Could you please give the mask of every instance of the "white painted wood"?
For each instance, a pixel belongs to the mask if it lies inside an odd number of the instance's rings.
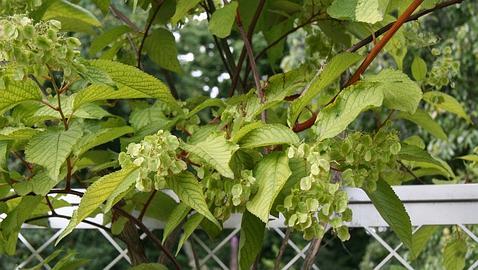
[[[402,200],[414,226],[427,225],[475,224],[478,224],[478,184],[456,184],[454,185],[427,185],[397,186],[393,187],[398,197]],[[349,225],[352,227],[375,227],[388,226],[371,203],[365,192],[360,189],[352,188],[345,189],[349,195],[350,201],[350,207],[353,212],[353,220]],[[241,215],[237,214],[231,217],[224,225],[225,228],[235,228],[240,227]],[[50,218],[50,227],[58,229],[65,228],[69,220],[58,218]],[[279,228],[284,227],[283,217],[276,218],[272,217],[267,227],[274,228]],[[149,218],[145,218],[145,225],[152,229],[159,229],[164,227],[164,224]],[[55,210],[60,214],[71,216],[72,212],[77,207],[67,207]],[[64,195],[62,198],[71,203],[79,204],[80,198],[72,195]],[[100,224],[104,221],[102,215],[98,215],[94,218],[87,219]],[[88,224],[82,223],[77,227],[80,229],[94,229],[95,227]],[[24,225],[25,228],[37,228],[36,226]]]

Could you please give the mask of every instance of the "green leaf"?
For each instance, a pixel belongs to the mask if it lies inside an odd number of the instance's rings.
[[[445,248],[443,254],[443,264],[446,270],[461,270],[465,268],[465,261],[467,250],[467,245],[465,240],[460,238],[461,239],[455,239],[448,243]]]
[[[7,141],[0,141],[0,180],[2,180],[2,172],[7,172],[8,170],[7,166],[9,147],[9,142]]]
[[[400,112],[397,116],[398,119],[404,119],[412,122],[421,127],[437,138],[443,140],[447,140],[447,136],[443,130],[440,125],[433,120],[428,113],[422,110],[418,109],[414,114],[404,113],[406,112]]]
[[[176,256],[177,256],[182,247],[185,242],[192,234],[197,228],[201,223],[204,218],[205,217],[201,215],[196,213],[188,219],[185,223],[183,227],[184,231],[183,234],[179,240],[178,247],[176,252]]]
[[[47,172],[42,170],[43,171],[38,172],[30,179],[29,183],[31,183],[32,187],[32,192],[38,195],[42,195],[43,196],[47,195],[49,191],[57,185],[60,181],[60,179],[55,180],[51,178]]]
[[[108,30],[104,32],[100,35],[97,37],[93,39],[89,48],[89,54],[93,56],[94,56],[99,52],[110,44],[115,41],[124,34],[130,32],[131,30],[128,26],[124,25],[120,25],[120,26],[115,27]]]
[[[187,114],[187,118],[189,118],[195,115],[200,111],[206,108],[211,107],[215,107],[224,108],[226,107],[226,103],[220,99],[212,98],[214,99],[206,99],[205,101],[198,105]]]
[[[161,81],[150,75],[143,72],[135,67],[108,60],[95,60],[90,63],[96,67],[108,73],[111,78],[118,86],[118,90],[102,85],[92,85],[78,92],[78,94],[75,98],[73,108],[76,109],[86,103],[100,100],[113,99],[149,98],[157,98],[179,112],[182,113],[181,107],[171,94],[168,88]]]
[[[6,127],[0,130],[0,141],[18,141],[27,140],[43,130],[44,129],[35,129],[27,127]]]
[[[137,130],[150,126],[154,123],[164,123],[170,120],[164,115],[164,109],[159,102],[152,105],[147,104],[146,107],[133,109],[132,113],[130,114],[129,121],[133,127]]]
[[[334,137],[347,128],[348,125],[356,119],[361,112],[371,108],[382,106],[383,96],[383,92],[376,88],[375,83],[360,82],[345,89],[339,94],[334,102],[323,109],[319,114],[316,121],[316,131],[319,136],[318,139],[321,140]]]
[[[58,180],[61,168],[72,151],[74,146],[82,136],[82,131],[80,125],[74,125],[67,131],[59,129],[48,130],[34,136],[29,142],[25,149],[26,161],[40,165],[47,169],[49,178],[50,177],[54,180]]]
[[[462,105],[453,97],[447,94],[437,91],[429,91],[424,94],[423,99],[427,102],[434,106],[435,108],[447,111],[455,114],[463,118],[468,122],[471,123],[471,119],[465,111]]]
[[[380,84],[376,87],[382,91],[383,91],[383,105],[391,109],[399,110],[408,112],[412,114],[416,111],[422,96],[421,88],[405,74],[397,70],[386,69],[375,75],[370,75],[365,78],[366,81],[374,82]]]
[[[108,12],[111,0],[92,0],[92,1],[102,12],[105,16]]]
[[[177,58],[178,53],[177,51],[175,38],[171,32],[167,30],[162,28],[158,28],[152,32],[150,36],[147,37],[145,44],[145,49],[150,59],[161,67],[179,74],[183,73],[178,59]]]
[[[403,144],[400,151],[398,155],[399,159],[413,162],[414,165],[425,168],[435,168],[441,171],[442,175],[449,177],[454,175],[453,171],[448,167],[450,166],[446,166],[445,167],[446,163],[440,161],[431,156],[428,152],[416,146],[412,145]]]
[[[478,162],[478,155],[466,155],[464,156],[459,157],[457,158],[461,159],[474,162]]]
[[[210,134],[205,140],[198,141],[194,144],[190,144],[182,143],[181,148],[190,153],[198,157],[203,160],[217,170],[222,176],[229,178],[234,178],[234,174],[229,165],[229,161],[230,161],[233,154],[239,147],[232,143],[227,141],[221,133]]]
[[[319,72],[306,88],[299,98],[294,101],[291,105],[290,109],[290,113],[288,120],[289,125],[294,125],[299,116],[301,112],[311,101],[322,93],[324,89],[340,77],[340,75],[352,65],[362,59],[360,55],[348,52],[339,54],[331,59],[321,72]]]
[[[104,176],[96,181],[88,187],[81,200],[78,209],[74,211],[72,218],[55,243],[57,244],[66,236],[73,231],[73,229],[92,213],[99,208],[104,201],[108,199],[123,182],[129,182],[132,178],[136,179],[138,176],[138,168],[135,166],[129,166],[120,170]]]
[[[133,128],[126,126],[121,127],[103,128],[96,132],[87,135],[82,137],[75,146],[74,153],[77,157],[89,150],[95,147],[112,141],[122,136],[134,132]]]
[[[108,197],[105,204],[103,212],[105,213],[109,212],[114,205],[127,194],[127,192],[135,183],[140,177],[140,175],[139,170],[135,170],[129,175],[121,181],[111,193]]]
[[[421,81],[425,79],[427,72],[427,65],[425,61],[420,57],[419,56],[415,56],[411,66],[411,71],[413,76],[417,81]]]
[[[216,37],[224,38],[230,35],[235,19],[236,11],[238,7],[238,3],[234,1],[229,4],[226,4],[224,7],[217,10],[213,13],[209,23],[209,30],[212,34],[218,36]]]
[[[257,121],[245,125],[235,132],[233,131],[231,141],[232,139],[232,142],[236,143],[240,140],[247,134],[256,129],[265,125],[262,121]]]
[[[247,211],[246,210],[243,214],[242,218],[240,236],[238,261],[240,270],[249,270],[253,264],[261,250],[265,232],[265,224],[258,218]]]
[[[64,0],[56,0],[50,3],[41,20],[47,21],[48,20],[56,20],[61,22],[62,26],[62,31],[69,32],[67,31],[76,32],[82,32],[93,33],[93,27],[100,27],[101,25],[100,21],[89,11],[83,8],[68,1]]]
[[[297,144],[299,141],[299,137],[289,128],[281,124],[265,124],[249,132],[243,136],[239,143],[243,148],[253,148],[272,145],[289,144]]]
[[[379,180],[377,183],[377,189],[373,192],[366,192],[377,210],[385,221],[389,224],[391,228],[407,248],[412,248],[412,228],[410,218],[404,206],[391,187],[383,180]]]
[[[332,17],[338,19],[342,19],[355,21],[368,23],[373,24],[383,20],[385,11],[387,7],[389,0],[335,0],[332,4],[327,10],[327,13]]]
[[[184,203],[179,203],[172,211],[171,213],[170,213],[164,228],[162,243],[164,244],[164,243],[168,237],[181,223],[191,210],[191,207],[190,207]]]
[[[1,232],[5,236],[9,234],[14,233],[20,229],[22,225],[27,219],[31,217],[35,210],[40,204],[42,197],[40,196],[26,196],[21,198],[21,200],[17,206],[13,210],[8,213],[6,218],[0,223]]]
[[[268,155],[259,162],[255,171],[255,176],[258,186],[258,191],[254,196],[247,204],[248,211],[261,219],[264,223],[268,223],[269,216],[273,203],[291,174],[291,170],[289,168],[289,160],[285,152],[275,152]]]
[[[23,102],[28,101],[41,101],[42,95],[40,89],[31,81],[19,81],[11,80],[6,83],[6,89],[0,89],[0,114],[2,114],[9,109]]]
[[[75,96],[73,95],[64,98],[63,97],[61,101],[63,114],[69,118],[98,119],[100,119],[112,115],[98,105],[91,103],[84,104],[80,107],[74,111],[72,107],[74,100]],[[60,113],[49,106],[42,104],[41,103],[41,107],[33,114],[32,119],[38,121],[43,121],[56,119],[61,120],[62,117]],[[50,103],[55,105],[56,100],[51,99]]]
[[[426,225],[428,226],[423,226],[417,231],[413,234],[412,239],[412,247],[410,251],[410,256],[411,260],[415,260],[425,248],[429,240],[432,236],[437,230],[439,226],[431,225]]]
[[[130,268],[130,270],[167,270],[169,269],[165,266],[161,264],[157,263],[144,263]]]
[[[172,18],[171,17],[171,22],[173,25],[177,24],[180,20],[184,18],[190,10],[197,6],[201,1],[202,0],[178,0],[176,6],[176,11]]]
[[[202,187],[193,174],[189,172],[183,172],[167,179],[168,186],[178,195],[179,199],[187,205],[192,208],[205,217],[211,221],[220,228],[221,226],[219,223],[209,210],[202,189]]]

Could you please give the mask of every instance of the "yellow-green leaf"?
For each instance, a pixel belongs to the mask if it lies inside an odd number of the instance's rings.
[[[135,166],[129,166],[102,177],[89,186],[82,198],[79,207],[74,213],[68,225],[61,234],[56,242],[57,243],[67,235],[72,232],[74,228],[92,213],[101,206],[102,203],[105,202],[124,181],[128,181],[132,179],[137,179],[139,175],[139,169]]]
[[[262,220],[262,222],[267,223],[269,218],[269,214],[271,210],[273,203],[291,174],[291,170],[289,168],[289,160],[287,156],[284,152],[276,152],[268,155],[262,160],[258,164],[255,170],[255,177],[257,181],[258,188],[257,192],[251,200],[247,204],[247,210]]]
[[[0,89],[0,114],[2,114],[9,109],[23,102],[28,101],[39,101],[43,98],[40,89],[31,81],[21,81],[9,80],[6,84],[6,89]]]
[[[181,201],[214,223],[217,227],[222,227],[213,215],[209,210],[202,189],[202,187],[193,174],[189,172],[183,172],[167,179],[168,186],[176,193]]]
[[[119,89],[114,89],[105,85],[93,85],[78,92],[78,94],[75,98],[73,108],[76,109],[86,103],[100,100],[113,99],[150,98],[157,98],[179,112],[182,113],[181,107],[171,94],[167,86],[156,78],[134,67],[117,62],[105,60],[95,60],[90,62],[92,66],[96,67],[106,72],[117,85]]]
[[[383,96],[383,91],[377,88],[375,83],[360,82],[347,88],[340,93],[334,102],[326,107],[320,112],[316,121],[316,131],[319,136],[318,139],[321,140],[334,137],[347,128],[350,123],[356,119],[361,112],[371,108],[382,106]]]
[[[26,161],[40,165],[47,169],[49,177],[50,177],[54,180],[58,180],[61,168],[72,151],[74,146],[81,137],[83,133],[80,126],[77,125],[73,126],[67,131],[59,129],[49,130],[39,133],[32,138],[25,149]]]
[[[249,132],[242,137],[239,142],[240,146],[244,148],[253,148],[272,145],[289,144],[295,144],[299,142],[299,137],[289,128],[283,125],[279,124],[265,124],[254,129]]]
[[[399,110],[408,112],[412,114],[416,111],[420,101],[422,98],[422,92],[420,87],[405,74],[398,70],[386,69],[375,75],[370,75],[365,78],[366,81],[378,83],[377,88],[383,91],[383,105],[391,109]]]
[[[427,72],[427,65],[425,61],[420,57],[419,56],[415,56],[411,66],[411,71],[413,76],[417,81],[421,81],[425,79]]]
[[[319,72],[306,88],[306,89],[301,95],[301,96],[292,103],[290,109],[290,113],[288,119],[289,125],[294,125],[300,114],[302,110],[328,86],[340,77],[340,75],[352,65],[362,59],[360,55],[353,53],[342,53],[332,58],[327,64],[321,72]]]
[[[234,174],[229,165],[229,161],[230,161],[233,154],[239,147],[237,145],[227,141],[221,133],[213,133],[203,140],[198,141],[193,144],[182,143],[181,148],[190,153],[203,160],[209,164],[214,168],[222,175],[228,178],[234,178]]]
[[[93,27],[100,27],[101,23],[91,12],[77,5],[65,0],[58,0],[56,1],[52,1],[43,15],[42,20],[56,20],[62,22],[62,31],[85,32],[89,33],[93,32]]]

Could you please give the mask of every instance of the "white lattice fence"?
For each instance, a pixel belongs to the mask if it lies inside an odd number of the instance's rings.
[[[436,185],[402,186],[393,187],[396,193],[404,203],[415,230],[425,225],[457,225],[474,241],[478,244],[478,237],[466,225],[478,224],[478,184],[468,184],[466,185]],[[407,269],[414,269],[408,261],[398,252],[402,247],[401,243],[393,247],[380,236],[377,231],[387,226],[363,191],[358,189],[349,189],[350,205],[353,212],[353,220],[349,225],[353,227],[363,227],[388,253],[381,262],[376,265],[374,269],[381,269],[393,258]],[[240,215],[235,215],[226,222],[224,227],[230,231],[227,236],[223,237],[220,242],[212,246],[196,235],[191,236],[195,244],[194,249],[199,250],[206,254],[199,259],[201,266],[214,261],[218,269],[228,269],[229,262],[218,256],[219,252],[225,248],[229,247],[232,241],[237,241],[240,229]],[[32,254],[16,267],[19,269],[32,263],[32,261],[42,262],[44,258],[41,254],[48,246],[52,245],[68,221],[60,218],[49,218],[50,229],[56,230],[50,238],[39,246],[33,246],[23,234],[19,235],[19,248],[26,248]],[[94,230],[111,244],[117,253],[111,255],[111,262],[103,269],[116,269],[118,263],[130,262],[127,252],[118,241],[107,232],[83,222],[78,228],[88,230]],[[283,269],[288,269],[303,259],[309,245],[300,248],[293,240],[288,240],[288,247],[297,254],[287,262]],[[286,237],[282,218],[272,218],[268,225],[270,234],[282,238]],[[145,223],[151,230],[162,229],[162,224],[146,218]],[[79,198],[72,195],[66,195],[62,198],[74,204],[79,203]],[[58,214],[71,215],[73,208],[69,207],[56,210]],[[101,224],[103,217],[99,215],[88,220]],[[24,225],[23,233],[27,230],[36,230],[41,228],[30,225]],[[478,258],[474,258],[474,262],[468,269],[478,269]],[[185,248],[191,252],[191,245],[187,244]],[[52,269],[47,263],[43,269]],[[320,262],[313,268],[319,270]],[[140,238],[145,239],[144,233]]]

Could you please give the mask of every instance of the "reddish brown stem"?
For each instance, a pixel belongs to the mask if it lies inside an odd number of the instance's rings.
[[[360,66],[352,76],[346,85],[346,87],[351,85],[358,81],[360,77],[366,70],[379,53],[394,35],[399,29],[407,20],[411,15],[420,5],[424,0],[414,0],[408,7],[405,11],[385,34],[381,40],[377,43],[375,45],[364,60]]]

